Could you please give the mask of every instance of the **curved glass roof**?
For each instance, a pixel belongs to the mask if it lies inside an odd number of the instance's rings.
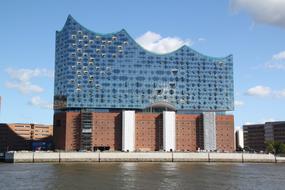
[[[173,54],[182,50],[188,49],[202,56],[211,57],[203,54],[193,49],[186,45],[183,45],[177,49],[171,52],[165,53],[159,53],[153,52],[148,50],[143,47],[133,39],[125,29],[122,29],[116,32],[107,33],[103,34],[104,33],[95,32],[85,27],[78,22],[70,15],[68,15],[68,17],[63,28],[60,32],[67,26],[67,23],[71,22],[75,23],[86,30],[94,34],[95,35],[105,36],[106,37],[116,35],[122,33],[123,33],[131,39],[134,43],[145,51],[149,53],[149,54],[158,55],[169,55]],[[225,58],[232,57],[231,53],[230,55],[223,57],[213,57],[211,58],[217,59],[221,59]]]

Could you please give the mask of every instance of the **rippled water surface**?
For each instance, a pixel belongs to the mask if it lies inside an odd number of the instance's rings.
[[[262,189],[266,190],[273,189],[285,190],[285,164],[246,164],[224,163],[88,163],[32,164],[0,164],[0,190],[31,189],[60,189],[67,190],[78,189],[82,190],[89,189],[105,189],[109,190],[116,189],[141,189],[145,190],[162,189],[195,189],[199,190],[208,189],[226,190],[237,189]]]

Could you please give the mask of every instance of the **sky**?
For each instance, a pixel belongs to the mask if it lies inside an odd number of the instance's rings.
[[[163,53],[170,52],[185,44],[199,52],[210,56],[221,57],[233,54],[234,58],[234,77],[235,111],[229,113],[235,114],[235,127],[237,128],[245,124],[285,120],[285,0],[221,0],[217,1],[207,0],[196,1],[192,0],[144,0],[140,1],[128,0],[82,1],[52,0],[47,1],[29,0],[24,1],[18,0],[1,0],[0,5],[0,94],[2,101],[0,116],[0,122],[12,123],[17,122],[52,124],[53,116],[52,104],[53,98],[53,78],[55,54],[55,31],[61,30],[69,14],[73,16],[77,21],[90,30],[102,33],[115,32],[124,29],[145,48],[155,52]]]

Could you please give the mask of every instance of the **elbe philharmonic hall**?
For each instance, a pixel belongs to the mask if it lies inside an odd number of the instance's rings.
[[[69,15],[63,29],[56,32],[55,78],[54,91],[54,137],[56,149],[68,151],[105,149],[106,150],[139,151],[195,151],[199,150],[212,151],[216,150],[229,152],[234,150],[234,116],[226,113],[234,109],[233,78],[233,59],[232,55],[224,57],[211,57],[202,54],[185,45],[172,52],[164,54],[153,53],[140,46],[124,29],[117,32],[104,34],[94,32],[81,25]]]

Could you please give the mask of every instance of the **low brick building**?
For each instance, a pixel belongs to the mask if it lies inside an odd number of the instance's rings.
[[[44,142],[51,142],[53,133],[53,126],[51,125],[34,124],[16,123],[12,123],[8,124],[4,123],[0,123],[0,151],[15,150],[31,150],[32,148],[32,143],[35,142],[39,141]]]
[[[92,121],[91,137],[90,141],[92,150],[95,147],[108,147],[112,150],[122,150],[122,126],[122,112],[92,112],[90,120]],[[163,113],[149,113],[137,112],[135,115],[134,151],[154,151],[163,150]],[[196,151],[199,149],[204,150],[204,137],[203,114],[175,114],[175,148],[172,150],[179,151]],[[80,150],[85,139],[81,136],[82,126],[82,113],[78,112],[63,112],[55,114],[54,119],[54,140],[57,149],[69,151]],[[234,117],[231,115],[217,115],[215,124],[216,146],[217,150],[230,152],[235,150],[234,141]]]

